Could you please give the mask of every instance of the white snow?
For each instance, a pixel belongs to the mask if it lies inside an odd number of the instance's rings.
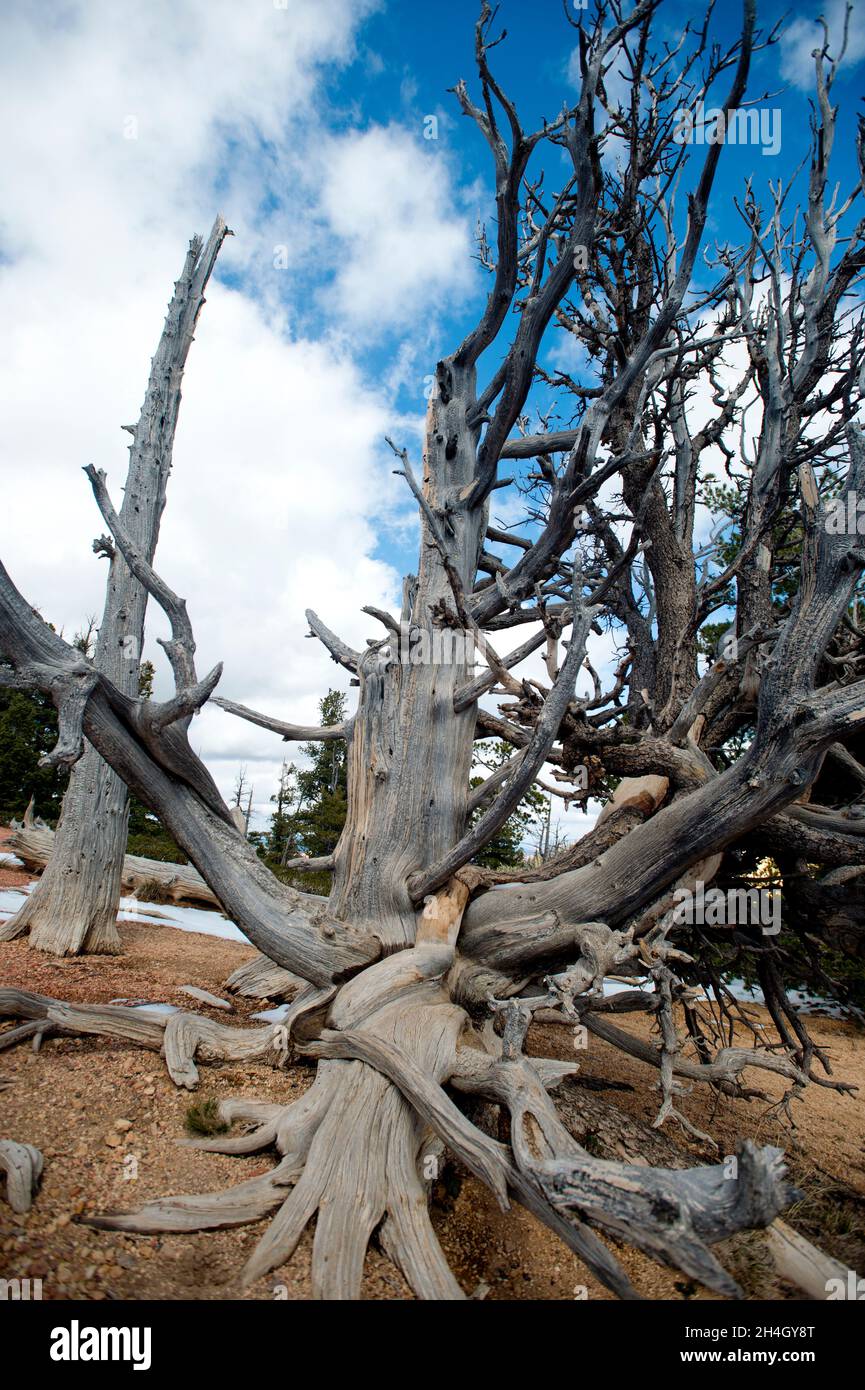
[[[131,896],[121,898],[118,921],[141,920],[149,924],[171,926],[184,931],[204,934],[243,942],[247,940],[234,922],[217,912],[201,908],[172,904],[153,904]],[[24,894],[30,892],[35,880],[20,888],[0,890],[0,919],[8,918],[18,911],[22,904]]]
[[[181,930],[245,942],[245,938],[235,923],[217,912],[206,909],[169,903],[153,904],[131,896],[121,898],[118,921],[143,920],[156,925],[172,926]]]
[[[257,1012],[251,1015],[253,1018],[277,1024],[283,1022],[288,1012],[290,1006],[287,1002],[286,1003]]]
[[[20,889],[0,889],[0,919],[7,918],[15,914],[20,909],[25,894],[30,892],[33,885],[32,881]]]

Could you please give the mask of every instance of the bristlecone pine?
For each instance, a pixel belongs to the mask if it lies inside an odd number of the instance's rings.
[[[828,173],[837,113],[830,100],[838,61],[815,54],[816,102],[804,216],[779,179],[765,209],[749,186],[741,203],[744,245],[709,247],[704,236],[723,143],[677,144],[675,112],[728,83],[722,121],[741,110],[754,51],[768,43],[747,0],[739,39],[723,53],[698,25],[684,36],[674,64],[653,35],[658,4],[645,0],[624,17],[617,0],[601,0],[580,32],[580,98],[531,134],[490,68],[493,14],[484,3],[476,30],[477,89],[457,83],[456,101],[490,148],[495,178],[495,245],[479,237],[491,291],[475,328],[435,369],[420,462],[395,440],[398,469],[417,502],[421,529],[417,574],[405,578],[401,617],[365,609],[385,630],[356,652],[309,610],[310,630],[357,681],[357,712],[341,727],[311,731],[225,702],[226,709],[291,739],[344,738],[348,751],[348,811],[327,900],[284,887],[255,855],[186,736],[191,715],[211,696],[220,672],[198,679],[187,609],[159,575],[111,502],[104,474],[87,469],[101,515],[132,576],[171,619],[175,697],[143,702],[69,647],[0,572],[0,651],[5,682],[51,692],[61,716],[55,762],[75,764],[87,742],[164,824],[262,957],[233,981],[237,989],[291,1000],[285,1024],[240,1029],[185,1013],[163,1018],[3,991],[0,1016],[23,1018],[22,1034],[79,1031],[124,1037],[161,1051],[177,1084],[196,1085],[196,1058],[316,1058],[316,1080],[297,1104],[223,1103],[218,1119],[243,1128],[199,1147],[236,1154],[276,1149],[274,1168],[223,1193],[167,1198],[95,1223],[131,1231],[188,1231],[269,1220],[241,1275],[247,1282],[285,1263],[314,1217],[313,1284],[317,1297],[357,1298],[367,1244],[375,1236],[421,1298],[463,1298],[428,1219],[428,1179],[446,1150],[507,1204],[527,1206],[617,1295],[637,1296],[612,1249],[625,1240],[723,1295],[740,1292],[710,1247],[740,1229],[768,1224],[791,1200],[779,1151],[741,1144],[737,1159],[682,1171],[599,1160],[572,1139],[548,1095],[575,1066],[525,1055],[523,1041],[536,1013],[633,1052],[659,1090],[660,1116],[689,1130],[678,1097],[695,1084],[753,1096],[761,1067],[787,1079],[787,1100],[811,1082],[838,1087],[784,992],[788,969],[820,968],[820,908],[831,901],[833,949],[860,949],[865,841],[848,805],[865,781],[857,743],[865,709],[857,599],[865,549],[831,521],[828,498],[865,492],[857,286],[865,264],[865,224],[845,222]],[[585,839],[518,878],[479,869],[473,861],[541,775],[572,800],[584,792],[608,798],[608,813]],[[784,886],[784,931],[686,926],[672,912],[676,889],[731,876],[745,864]],[[778,1031],[770,1045],[735,1046],[721,973],[751,954]],[[730,524],[697,546],[694,511],[710,467],[726,464]],[[550,327],[569,333],[590,364],[589,386],[537,366]],[[527,504],[523,530],[498,530],[492,502],[515,459]],[[476,739],[507,739],[515,753],[481,788],[469,790]],[[585,662],[589,632],[612,632],[621,652],[610,690]],[[609,1019],[630,1008],[655,1014],[657,1043],[640,1042]],[[558,403],[529,434],[524,410],[538,380]],[[633,83],[633,102],[613,103],[603,77],[613,65]],[[546,681],[523,680],[513,670],[533,651],[544,654]],[[728,636],[706,664],[704,628],[721,614]],[[538,184],[542,150],[549,168],[567,167],[559,193]],[[635,988],[605,998],[606,977],[632,978]],[[579,668],[589,669],[595,693],[576,696]],[[523,624],[531,635],[508,653],[500,645]],[[718,1006],[701,1003],[698,984],[718,985]],[[505,697],[496,715],[478,702],[493,691]],[[499,1108],[495,1137],[480,1125]],[[619,160],[602,155],[614,134]]]

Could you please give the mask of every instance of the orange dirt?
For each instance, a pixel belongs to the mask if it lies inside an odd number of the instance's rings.
[[[313,1069],[304,1063],[274,1070],[259,1064],[204,1064],[196,1097],[174,1087],[157,1055],[114,1040],[48,1039],[37,1056],[26,1043],[0,1054],[0,1135],[36,1144],[46,1157],[42,1185],[29,1214],[18,1216],[0,1199],[0,1278],[41,1277],[45,1298],[220,1299],[240,1296],[232,1280],[264,1226],[186,1236],[134,1236],[93,1230],[75,1221],[81,1213],[130,1208],[161,1194],[219,1189],[262,1172],[274,1161],[271,1154],[235,1158],[180,1148],[186,1111],[192,1099],[243,1095],[289,1102],[309,1085]],[[740,1135],[784,1146],[805,1199],[793,1214],[792,1223],[850,1268],[865,1265],[865,1109],[860,1099],[811,1086],[796,1111],[798,1127],[794,1133],[766,1103],[732,1101],[700,1088],[681,1100],[683,1111],[729,1154]],[[24,940],[0,944],[0,986],[14,986],[73,1001],[148,999],[208,1012],[178,991],[189,983],[222,995],[225,976],[254,953],[250,946],[160,926],[120,923],[124,955],[61,960],[33,952]],[[494,1299],[610,1298],[562,1244],[519,1207],[504,1215],[476,1180],[457,1177],[437,1186],[432,1218],[447,1255],[465,1291]],[[567,1124],[581,1098],[601,1107],[615,1105],[634,1119],[651,1124],[659,1103],[654,1070],[591,1038],[576,1082],[567,1082],[558,1093]],[[831,1051],[835,1075],[865,1086],[865,1033],[854,1024],[814,1018],[811,1031]],[[778,1282],[763,1256],[759,1236],[730,1242],[729,1262],[751,1297],[801,1297]],[[616,1251],[638,1289],[651,1299],[707,1297],[684,1277],[660,1268],[629,1247]],[[243,1297],[304,1299],[310,1296],[311,1232],[307,1231],[291,1263],[255,1284]],[[410,1298],[406,1284],[382,1254],[373,1248],[367,1256],[364,1298]],[[549,1025],[530,1031],[529,1052],[573,1057],[569,1030]],[[691,1163],[711,1161],[712,1154],[667,1124],[666,1130]],[[777,1099],[782,1089],[775,1077],[751,1071],[749,1079]],[[238,1021],[263,1005],[236,1000],[235,1013],[212,1016]],[[621,1025],[646,1035],[647,1019],[629,1014]],[[629,1089],[589,1091],[584,1082],[613,1081]],[[592,1124],[574,1128],[584,1143]]]

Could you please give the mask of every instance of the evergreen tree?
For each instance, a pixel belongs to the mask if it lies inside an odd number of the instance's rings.
[[[68,775],[65,770],[39,767],[39,759],[51,750],[57,740],[57,713],[51,697],[42,693],[0,689],[0,819],[7,823],[13,817],[21,818],[32,796],[36,814],[53,824],[58,819]]]
[[[284,761],[281,769],[279,785],[277,791],[270,799],[274,806],[269,829],[264,838],[264,854],[266,858],[282,866],[295,852],[296,836],[291,809],[296,800],[296,765]]]
[[[517,867],[525,862],[524,842],[531,837],[537,839],[547,811],[547,799],[538,787],[532,786],[513,814],[487,843],[473,862],[487,868]],[[493,772],[512,756],[516,750],[504,740],[483,740],[477,746],[476,753],[480,765],[484,770],[484,775],[473,776],[470,780],[471,787],[476,788]],[[480,807],[473,813],[470,823],[474,823],[483,812]]]
[[[7,822],[13,818],[21,818],[32,796],[36,815],[53,825],[58,819],[68,778],[68,769],[41,768],[38,761],[55,746],[58,735],[57,712],[51,696],[38,691],[22,691],[0,687],[0,820]],[[75,636],[71,644],[85,656],[91,655],[95,620],[91,618]]]
[[[297,852],[314,858],[333,854],[346,819],[347,811],[347,755],[345,742],[341,740],[304,744],[301,751],[310,759],[310,766],[296,772],[298,809],[291,818]],[[319,703],[321,725],[331,725],[342,722],[346,716],[346,695],[331,688]]]
[[[271,798],[274,808],[268,831],[256,837],[260,854],[272,868],[278,869],[294,856],[322,857],[333,854],[345,823],[347,811],[347,756],[344,741],[333,741],[304,744],[302,750],[311,762],[302,770],[283,762],[278,790]],[[540,788],[532,787],[517,809],[475,861],[489,868],[516,867],[525,862],[524,843],[538,839],[547,811],[547,800]],[[503,740],[479,743],[480,764],[487,776],[511,756],[515,750]],[[319,703],[321,725],[340,723],[346,718],[346,695],[331,688]],[[291,881],[312,891],[327,892],[330,874],[289,874]],[[471,787],[479,786],[485,777],[479,774],[471,779]]]

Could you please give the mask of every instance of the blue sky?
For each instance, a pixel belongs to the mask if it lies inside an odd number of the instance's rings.
[[[458,0],[431,7],[397,0],[376,7],[359,29],[355,62],[330,70],[322,90],[329,124],[336,130],[366,133],[383,128],[400,128],[414,139],[416,161],[444,161],[451,179],[452,205],[472,226],[479,216],[494,238],[490,156],[478,130],[461,112],[449,87],[464,76],[477,97],[474,75],[474,3]],[[740,198],[745,179],[752,176],[758,197],[765,194],[769,180],[789,178],[806,154],[813,67],[809,55],[819,32],[802,13],[787,17],[778,42],[754,55],[748,98],[780,112],[781,145],[777,153],[767,154],[755,146],[731,148],[721,162],[706,240],[735,241],[743,234],[733,199]],[[576,35],[556,1],[529,3],[503,3],[492,30],[509,35],[492,56],[494,72],[508,94],[516,99],[525,130],[534,129],[575,96],[573,65]],[[392,402],[408,415],[422,411],[423,393],[436,359],[453,348],[475,320],[490,278],[477,266],[462,266],[455,279],[412,325],[412,364],[397,376]],[[854,132],[865,24],[853,14],[847,64],[842,69],[833,95],[842,108],[833,171],[846,190],[855,179]],[[309,293],[309,303],[298,320],[305,332],[321,330],[319,285],[339,272],[338,263],[328,262],[326,245],[279,290],[296,306]],[[372,377],[394,378],[394,365],[407,350],[405,324],[400,321],[370,330],[353,344],[358,360]],[[664,0],[657,22],[657,39],[675,45],[687,21],[696,22],[704,8],[687,0]],[[724,48],[740,33],[741,6],[725,3],[713,18],[711,36]],[[383,536],[380,553],[401,570],[414,564],[413,537]],[[775,1],[759,5],[758,19],[764,38],[788,11]],[[564,155],[547,149],[542,159],[550,183],[564,164]],[[550,333],[542,359],[546,365],[562,349],[563,333]],[[483,361],[482,378],[496,367],[504,343],[494,346]],[[720,105],[731,77],[725,73],[711,95]],[[841,5],[825,11],[840,38]],[[807,163],[798,176],[800,189],[806,187]],[[435,139],[428,139],[430,116],[436,119]],[[499,497],[501,506],[516,501],[512,493]],[[698,150],[691,165],[698,171],[702,152]]]
[[[0,20],[0,117],[8,133],[0,158],[4,195],[0,216],[0,421],[6,511],[4,559],[22,591],[67,633],[101,608],[104,573],[89,544],[102,527],[79,469],[90,461],[105,469],[118,500],[129,442],[120,427],[136,418],[168,298],[192,232],[206,233],[218,209],[237,233],[223,250],[189,362],[158,562],[168,581],[188,598],[203,668],[225,661],[221,693],[288,719],[313,722],[319,695],[344,676],[304,633],[308,604],[356,646],[376,631],[359,608],[396,605],[401,575],[416,563],[416,517],[383,438],[390,432],[419,456],[425,385],[438,357],[454,348],[483,303],[488,281],[472,257],[476,218],[485,217],[492,237],[489,151],[448,90],[460,76],[473,85],[473,0],[424,5],[404,0],[186,0],[65,0],[61,7],[6,0]],[[783,43],[755,59],[751,96],[769,91],[782,116],[782,145],[774,159],[749,146],[722,156],[710,236],[736,237],[734,198],[751,172],[757,193],[805,156],[813,13],[795,12]],[[510,1],[496,20],[510,35],[493,55],[496,71],[530,127],[575,95],[569,72],[576,39],[556,0]],[[209,708],[193,726],[198,746],[225,792],[246,762],[260,818],[267,814],[284,749],[273,737]],[[846,190],[853,174],[851,131],[861,86],[865,22],[855,16],[849,58],[835,90],[842,107],[835,172]],[[660,30],[676,40],[698,5],[662,0]],[[739,6],[719,5],[714,32],[724,45],[739,23]],[[160,614],[148,617],[148,648],[164,681]],[[768,29],[783,7],[760,2],[760,25]],[[424,118],[438,117],[438,139],[424,140]],[[843,5],[831,0],[826,14],[837,33]]]

